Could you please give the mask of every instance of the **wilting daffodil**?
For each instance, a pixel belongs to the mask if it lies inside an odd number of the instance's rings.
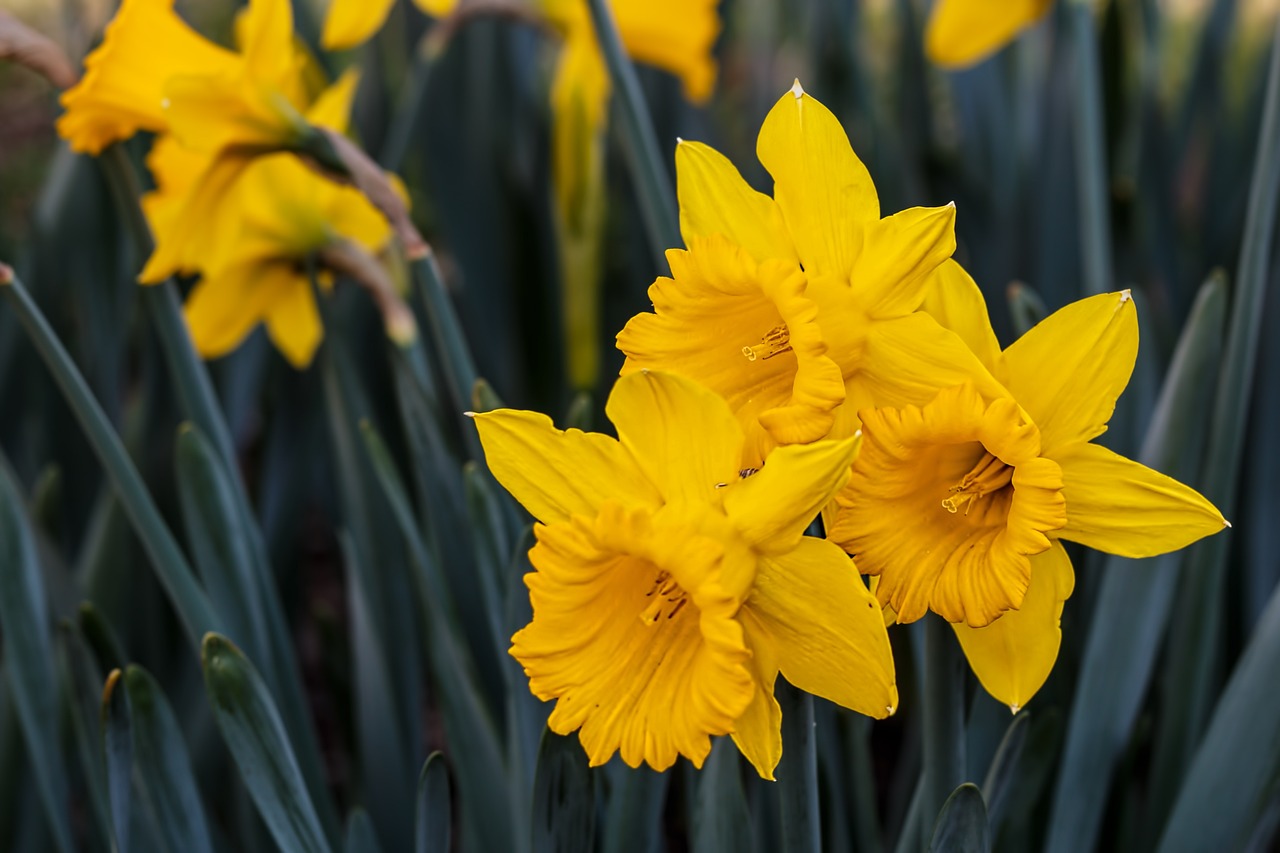
[[[856,410],[871,401],[888,404],[924,402],[936,392],[938,380],[957,382],[985,372],[961,340],[918,309],[954,251],[954,207],[913,208],[882,219],[875,187],[834,116],[795,83],[767,115],[758,137],[757,154],[774,179],[773,199],[750,188],[726,158],[704,144],[681,142],[676,153],[681,232],[689,249],[667,251],[673,276],[659,279],[648,290],[655,312],[634,316],[618,336],[617,345],[627,355],[623,374],[644,368],[669,369],[697,379],[727,399],[748,432],[745,466],[752,466],[774,446],[851,435],[856,429]],[[988,377],[986,391],[998,390]]]
[[[1128,557],[1147,557],[1178,549],[1228,526],[1216,507],[1193,489],[1096,444],[1132,371],[1139,341],[1136,314],[1129,292],[1099,295],[1071,304],[1047,318],[1002,352],[996,345],[978,289],[961,273],[951,287],[939,288],[929,309],[970,343],[1008,393],[989,397],[968,383],[944,387],[925,405],[861,410],[862,444],[848,487],[839,495],[828,537],[856,556],[860,571],[877,576],[876,595],[902,622],[914,621],[931,609],[952,623],[975,673],[991,695],[1017,709],[1037,691],[1051,671],[1060,643],[1059,617],[1075,581],[1062,539]]]
[[[830,542],[802,535],[813,517],[846,480],[856,438],[777,449],[757,472],[739,471],[744,433],[723,399],[684,377],[644,370],[619,379],[605,409],[620,437],[555,429],[546,415],[505,409],[475,416],[488,464],[495,477],[540,521],[529,557],[536,571],[525,576],[534,609],[531,623],[514,636],[510,653],[522,663],[534,695],[557,701],[548,726],[562,735],[577,730],[592,765],[603,764],[617,751],[628,765],[666,769],[682,754],[700,767],[710,748],[710,736],[730,734],[761,775],[770,779],[781,754],[780,709],[772,694],[778,672],[800,688],[876,718],[892,713],[897,703],[893,665],[880,609],[847,556]]]
[[[1043,17],[1052,5],[1053,0],[937,0],[926,27],[925,47],[928,57],[936,64],[949,67],[964,67],[981,61],[1014,39],[1016,35]]]

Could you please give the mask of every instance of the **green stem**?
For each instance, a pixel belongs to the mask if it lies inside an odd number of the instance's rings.
[[[1110,222],[1107,195],[1108,178],[1104,145],[1099,60],[1093,16],[1093,4],[1087,0],[1073,0],[1068,5],[1075,50],[1076,72],[1077,115],[1074,122],[1078,196],[1078,217],[1083,258],[1084,285],[1087,295],[1111,291],[1111,265]]]
[[[645,226],[656,253],[659,268],[665,267],[665,249],[682,246],[678,222],[677,208],[671,182],[634,69],[625,52],[612,15],[606,0],[588,0],[599,43],[605,58],[619,103],[627,156],[639,199]]]
[[[20,281],[15,276],[9,283],[0,281],[0,288],[14,307],[33,344],[58,384],[112,483],[196,651],[205,632],[221,630],[218,619],[120,439],[77,368]]]
[[[413,133],[419,122],[432,70],[439,55],[428,32],[419,40],[407,80],[389,126],[379,159],[382,168],[391,172],[398,172],[406,155]]]
[[[780,679],[775,690],[782,714],[783,757],[778,780],[781,799],[782,849],[796,853],[821,850],[814,707],[813,696]]]
[[[965,780],[964,703],[964,669],[951,626],[937,615],[929,612],[925,618],[923,741],[924,774],[919,822],[925,847],[931,838],[938,815],[953,790]]]

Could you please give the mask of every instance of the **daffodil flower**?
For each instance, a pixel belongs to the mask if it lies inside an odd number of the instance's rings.
[[[1053,0],[937,0],[926,27],[925,40],[926,53],[932,62],[943,66],[956,68],[968,66],[981,61],[1013,40],[1016,35],[1042,18],[1052,6]]]
[[[695,378],[726,398],[743,423],[749,438],[744,465],[751,466],[775,446],[850,435],[857,429],[856,409],[867,404],[923,403],[936,392],[938,380],[954,384],[974,375],[988,392],[998,389],[962,341],[918,309],[954,250],[954,207],[913,208],[881,219],[875,186],[834,116],[796,84],[767,115],[758,137],[757,154],[774,179],[774,198],[753,191],[724,156],[700,143],[680,142],[676,155],[681,232],[689,249],[667,251],[673,276],[659,279],[648,290],[655,312],[634,316],[618,336],[616,345],[627,355],[623,374],[646,368],[668,369]]]
[[[802,535],[810,521],[847,478],[856,438],[777,449],[757,472],[739,470],[744,432],[722,398],[684,377],[641,370],[618,380],[605,409],[620,438],[571,430],[562,433],[541,413],[502,410],[474,416],[493,475],[540,521],[530,559],[536,571],[525,576],[533,607],[533,621],[513,637],[511,653],[523,666],[535,696],[558,700],[548,725],[561,735],[577,731],[592,765],[601,765],[617,751],[628,765],[666,769],[682,754],[700,767],[710,748],[710,736],[730,734],[761,776],[771,778],[781,754],[780,709],[772,694],[778,672],[800,688],[876,718],[892,714],[897,702],[893,665],[880,609],[847,556],[831,542]]]
[[[856,556],[860,571],[877,577],[876,596],[901,621],[910,623],[932,610],[951,622],[977,676],[989,693],[1016,710],[1032,697],[1050,673],[1060,645],[1059,616],[1074,587],[1073,568],[1061,541],[1072,541],[1125,557],[1147,557],[1178,549],[1229,526],[1218,510],[1195,490],[1096,444],[1132,371],[1139,343],[1136,313],[1128,291],[1090,297],[1055,312],[1004,351],[998,348],[978,289],[957,266],[951,287],[938,288],[928,307],[968,342],[1007,392],[989,397],[969,382],[944,387],[925,405],[861,410],[862,444],[848,487],[838,496],[828,537]]]

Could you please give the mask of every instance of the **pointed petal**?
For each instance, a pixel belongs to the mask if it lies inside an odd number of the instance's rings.
[[[987,369],[993,372],[997,369],[1000,353],[999,343],[992,329],[985,299],[980,289],[969,274],[955,260],[947,260],[930,274],[922,310],[935,318],[941,326],[957,335]]]
[[[552,174],[559,211],[569,231],[574,234],[582,233],[591,219],[591,206],[602,191],[606,130],[611,83],[603,58],[589,29],[574,32],[562,48],[557,63],[551,90],[552,126]]]
[[[775,180],[774,196],[780,207],[805,270],[809,273],[847,278],[853,267],[858,248],[853,237],[859,227],[879,220],[879,202],[869,172],[853,152],[843,128],[827,108],[804,93],[797,81],[791,92],[784,94],[766,117],[758,138],[756,154]]]
[[[230,266],[208,275],[198,283],[186,300],[184,314],[195,350],[204,358],[216,358],[231,352],[263,320],[282,272],[279,267],[249,263]]]
[[[1061,538],[1078,542],[1101,551],[1133,558],[1149,557],[1179,549],[1229,526],[1215,506],[1193,489],[1173,479],[1100,446],[1081,442],[1061,448],[1052,456],[1061,465],[1067,506],[1067,525],[1060,533]]]
[[[917,207],[905,210],[866,226],[863,247],[856,259],[851,276],[852,286],[864,292],[862,298],[872,318],[891,319],[919,309],[927,291],[928,276],[953,254],[956,245],[954,232],[955,210],[954,203],[938,208]]]
[[[681,232],[687,247],[695,239],[720,234],[741,247],[759,262],[772,257],[793,261],[797,258],[779,208],[772,198],[751,188],[728,159],[714,149],[701,143],[680,141],[676,149],[676,167]]]
[[[853,562],[832,542],[806,537],[790,554],[761,558],[754,593],[745,606],[759,619],[774,647],[782,675],[800,689],[875,718],[884,718],[895,711],[898,701],[893,662],[881,607],[863,583]]]
[[[620,443],[609,436],[572,429],[565,431],[557,430],[548,417],[541,413],[504,409],[474,416],[489,467],[496,479],[537,519],[548,524],[565,520],[574,515],[595,516],[604,500],[614,499],[628,506],[659,506],[662,498]]]
[[[851,437],[842,441],[821,441],[810,444],[779,447],[769,454],[760,470],[724,489],[724,510],[744,538],[759,551],[776,554],[789,551],[796,547],[805,531],[822,509],[849,479],[850,466],[858,448],[858,437]]]
[[[344,50],[358,45],[369,39],[381,27],[394,4],[394,0],[332,0],[325,18],[321,44],[327,50]]]
[[[718,488],[737,479],[742,451],[743,431],[725,401],[707,388],[685,377],[665,372],[643,370],[622,377],[617,381],[606,405],[606,414],[617,429],[621,444],[636,461],[648,480],[658,486],[667,503],[708,504]]]
[[[285,288],[271,304],[266,317],[268,335],[277,348],[295,369],[302,370],[309,366],[323,335],[323,329],[311,285],[304,277],[296,276],[290,285]]]
[[[756,686],[751,702],[735,722],[732,736],[739,749],[763,779],[775,780],[774,771],[782,756],[781,721],[781,710],[774,693],[778,666],[769,634],[749,608],[742,608],[739,613],[739,620],[743,627],[745,641],[752,654],[748,666]]]
[[[449,14],[455,9],[458,4],[458,0],[414,0],[415,4],[426,14],[435,17],[443,17]]]
[[[1004,396],[1008,393],[988,372],[959,337],[943,328],[929,314],[915,313],[900,318],[870,323],[859,372],[854,380],[859,387],[854,399],[875,401],[877,407],[923,406],[932,400],[940,390],[971,382],[982,397],[989,400]]]
[[[219,211],[228,193],[248,162],[246,158],[228,155],[214,158],[195,180],[183,198],[174,202],[167,219],[152,224],[164,227],[155,231],[156,244],[152,254],[138,277],[140,283],[157,283],[180,271],[191,271],[199,258],[203,265],[216,266],[222,261],[220,253],[226,250],[239,224],[234,217],[220,215]]]
[[[990,625],[974,629],[960,622],[952,625],[973,670],[988,693],[1015,712],[1026,704],[1044,683],[1052,669],[1061,643],[1060,619],[1064,603],[1074,588],[1074,575],[1070,560],[1061,544],[1055,542],[1049,550],[1031,558],[1031,580],[1020,610],[1008,611]]]
[[[307,110],[306,118],[309,123],[343,133],[347,131],[352,104],[360,79],[359,69],[353,66],[349,68],[331,85],[324,90],[320,94]]]
[[[1007,348],[1003,354],[1004,378],[1008,388],[1041,429],[1044,453],[1049,456],[1056,447],[1072,442],[1089,440],[1104,432],[1117,400],[1129,381],[1137,355],[1138,331],[1136,312],[1129,291],[1085,298],[1056,311]]]
[[[638,61],[659,67],[679,77],[682,82],[685,95],[690,101],[701,104],[710,98],[715,82],[716,66],[712,50],[720,29],[720,20],[717,12],[718,0],[645,0],[645,2],[611,2],[619,33],[628,54]]]
[[[926,27],[925,42],[926,53],[931,61],[942,66],[961,67],[977,63],[1009,42],[1023,29],[1031,25],[1046,13],[1052,4],[1052,0],[1001,0],[994,2],[987,0],[938,0]]]

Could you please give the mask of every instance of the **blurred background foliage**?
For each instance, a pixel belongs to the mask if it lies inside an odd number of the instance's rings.
[[[806,850],[783,811],[788,760],[776,785],[754,779],[729,743],[718,743],[704,771],[589,770],[575,740],[542,733],[546,713],[505,651],[510,634],[527,620],[528,520],[474,462],[474,441],[456,412],[494,401],[551,413],[558,423],[601,428],[600,406],[623,359],[611,343],[658,273],[614,120],[608,145],[596,387],[571,385],[551,192],[548,88],[557,45],[540,30],[499,15],[470,18],[436,57],[418,49],[433,22],[402,1],[381,33],[356,52],[316,55],[332,75],[353,62],[364,68],[354,125],[365,150],[397,160],[395,133],[409,131],[400,164],[419,227],[431,243],[484,385],[476,402],[454,399],[445,348],[428,332],[426,369],[390,348],[364,293],[343,285],[325,307],[326,345],[314,366],[298,373],[257,333],[232,355],[208,364],[237,465],[174,387],[159,330],[132,280],[143,259],[98,163],[72,154],[55,138],[56,92],[26,69],[0,63],[0,256],[16,266],[124,443],[234,646],[215,636],[194,648],[98,456],[8,305],[0,309],[0,848],[7,850],[572,850]],[[688,106],[674,77],[638,68],[663,151],[679,136],[717,146],[758,189],[769,190],[753,146],[762,116],[795,77],[840,118],[878,186],[883,211],[956,202],[959,259],[981,284],[1005,345],[1047,312],[1096,290],[1132,288],[1143,325],[1138,367],[1104,442],[1197,486],[1212,480],[1235,532],[1177,555],[1139,563],[1087,554],[1063,618],[1063,649],[1051,681],[1016,718],[970,682],[964,744],[970,788],[958,789],[939,823],[911,808],[921,774],[920,632],[893,628],[902,704],[897,716],[876,724],[819,701],[816,711],[820,838],[826,850],[965,849],[1137,850],[1274,849],[1280,819],[1280,736],[1274,682],[1280,667],[1279,445],[1272,432],[1280,406],[1280,301],[1274,297],[1277,138],[1261,135],[1278,3],[1269,0],[1124,0],[1058,3],[1047,19],[990,60],[958,73],[930,67],[921,50],[926,4],[913,0],[725,0],[716,93],[704,109]],[[83,58],[113,10],[102,0],[0,0],[4,8]],[[1080,14],[1096,49],[1102,175],[1082,173]],[[235,1],[188,0],[177,7],[200,31],[228,44]],[[421,276],[410,298],[426,331],[443,315]],[[324,5],[299,0],[296,27],[314,47]],[[1102,275],[1081,249],[1102,229]],[[1097,179],[1103,203],[1092,210],[1079,191]],[[140,166],[145,139],[125,147]]]

